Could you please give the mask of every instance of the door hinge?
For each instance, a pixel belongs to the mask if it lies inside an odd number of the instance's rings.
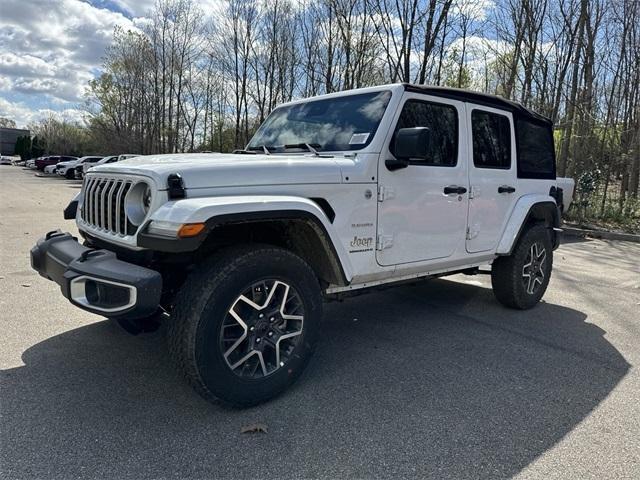
[[[479,233],[479,229],[475,228],[467,227],[466,235],[466,239],[469,240],[471,240],[477,237]]]
[[[378,185],[378,194],[377,198],[379,202],[382,202],[386,200],[394,197],[395,195],[393,188],[386,186],[382,185]]]
[[[470,186],[469,195],[469,199],[472,199],[480,196],[480,190],[478,186]]]
[[[376,246],[376,250],[380,251],[389,248],[393,245],[393,236],[389,235],[379,235],[377,238]]]

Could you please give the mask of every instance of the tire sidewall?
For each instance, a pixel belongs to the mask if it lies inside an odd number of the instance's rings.
[[[250,404],[257,403],[273,396],[285,389],[301,374],[312,354],[317,339],[321,314],[321,299],[317,281],[307,268],[302,260],[290,254],[276,254],[264,259],[254,254],[226,277],[224,282],[212,288],[201,312],[195,337],[194,352],[198,372],[204,384],[217,397],[234,404]],[[220,345],[221,326],[229,310],[239,295],[256,282],[267,279],[281,280],[296,290],[304,306],[304,317],[303,330],[291,357],[285,365],[266,377],[259,379],[244,379],[233,373],[224,358]]]
[[[544,295],[550,280],[552,270],[553,258],[553,254],[551,241],[544,226],[540,225],[527,230],[517,248],[514,265],[517,270],[515,274],[516,279],[515,292],[517,296],[517,302],[525,308],[530,308],[539,302]],[[535,243],[541,243],[546,252],[546,260],[544,266],[544,279],[542,283],[533,294],[528,294],[522,280],[522,270],[526,262],[531,246]]]

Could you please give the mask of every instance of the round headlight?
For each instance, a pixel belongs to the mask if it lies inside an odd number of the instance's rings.
[[[147,185],[147,186],[143,194],[142,201],[143,199],[143,208],[146,216],[150,208],[152,199],[152,197],[151,188]]]
[[[138,226],[143,223],[149,211],[151,203],[152,195],[150,186],[146,182],[141,182],[134,185],[128,192],[125,199],[125,210],[127,218],[134,226]]]

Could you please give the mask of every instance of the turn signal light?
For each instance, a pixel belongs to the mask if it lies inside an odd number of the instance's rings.
[[[205,228],[205,223],[194,223],[192,224],[183,224],[178,231],[177,237],[182,238],[187,238],[196,236],[202,232]]]

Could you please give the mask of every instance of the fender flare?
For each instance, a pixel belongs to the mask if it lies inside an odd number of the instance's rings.
[[[497,255],[510,255],[522,232],[533,212],[534,208],[539,208],[550,209],[553,221],[552,228],[560,228],[560,215],[558,211],[558,207],[554,198],[548,195],[540,194],[528,194],[519,198],[513,209],[498,245],[496,252]],[[558,247],[559,241],[557,234],[554,243],[554,249]]]
[[[189,239],[169,239],[177,248],[172,251],[192,251],[198,248],[207,236],[215,227],[226,224],[273,220],[300,219],[310,222],[325,238],[323,243],[328,244],[341,270],[341,276],[348,283],[353,276],[353,269],[349,258],[332,225],[331,221],[319,204],[308,198],[293,196],[278,196],[264,195],[244,196],[227,196],[180,199],[168,202],[155,211],[147,222],[160,221],[179,224],[188,223],[206,223],[207,227],[202,236]],[[139,233],[139,246],[153,249],[158,244],[149,234]],[[162,242],[166,245],[167,241]]]

